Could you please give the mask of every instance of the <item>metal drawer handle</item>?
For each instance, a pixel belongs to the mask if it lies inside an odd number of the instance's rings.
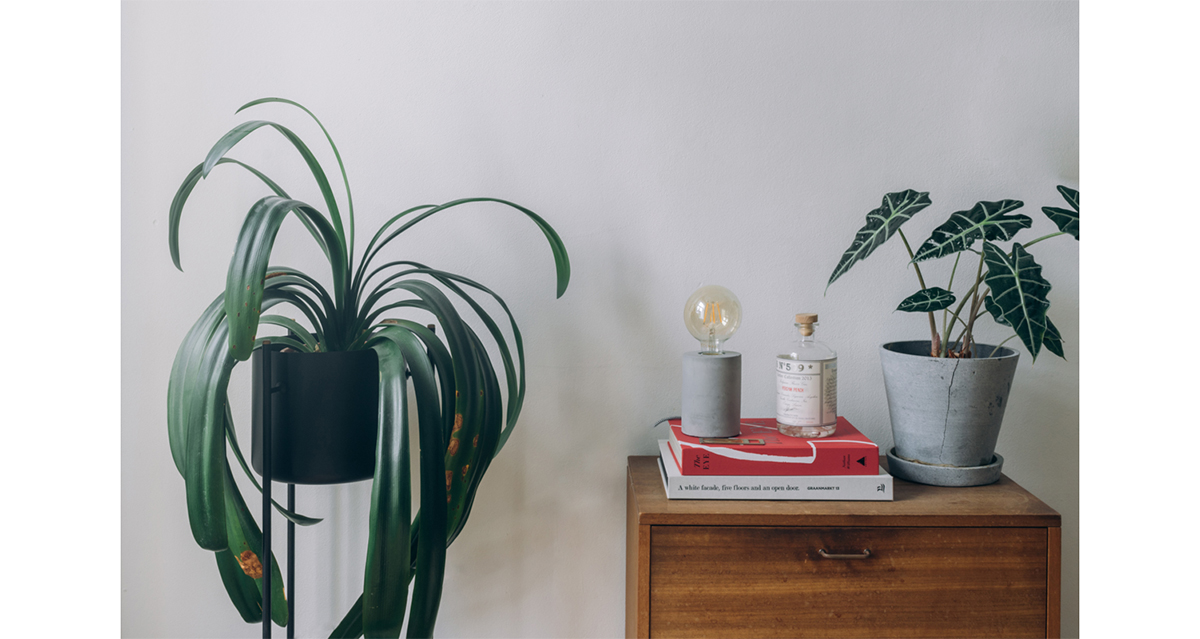
[[[829,559],[867,559],[871,554],[869,549],[864,549],[861,554],[832,554],[827,552],[823,549],[819,549],[818,552],[820,556]]]

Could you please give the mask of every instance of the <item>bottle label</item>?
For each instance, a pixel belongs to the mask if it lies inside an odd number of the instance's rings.
[[[837,423],[837,359],[817,361],[806,361],[777,357],[777,422],[793,426],[827,426]]]

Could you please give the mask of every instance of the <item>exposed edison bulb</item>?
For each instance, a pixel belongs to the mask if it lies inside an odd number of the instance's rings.
[[[687,300],[684,311],[684,322],[691,335],[701,342],[701,352],[705,354],[722,354],[721,344],[732,336],[740,326],[742,309],[740,302],[735,294],[727,288],[717,285],[706,285],[696,290]]]

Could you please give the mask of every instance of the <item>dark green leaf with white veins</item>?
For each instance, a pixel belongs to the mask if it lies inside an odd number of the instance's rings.
[[[931,312],[945,309],[955,302],[956,298],[953,292],[939,287],[931,287],[917,292],[902,301],[896,310],[908,312]]]
[[[1079,236],[1079,192],[1061,185],[1056,187],[1074,211],[1056,207],[1042,207],[1042,210],[1047,216],[1062,232],[1070,234],[1078,240]]]
[[[1041,267],[1019,243],[1013,243],[1012,256],[989,242],[984,242],[984,260],[987,267],[985,282],[990,288],[992,301],[987,308],[1000,323],[1011,326],[1030,352],[1035,362],[1047,329],[1046,313],[1050,304],[1046,297],[1052,286],[1041,275]]]
[[[1076,190],[1059,184],[1056,188],[1068,203],[1076,212],[1080,212],[1079,192]]]
[[[844,253],[829,279],[827,287],[847,271],[857,262],[867,257],[897,231],[901,225],[917,212],[931,204],[927,192],[918,192],[910,189],[902,192],[890,193],[884,196],[881,206],[867,214],[866,223],[856,234],[851,245]]]
[[[1047,316],[1046,319],[1046,330],[1041,344],[1054,354],[1065,359],[1061,335],[1056,327]],[[984,300],[985,307],[997,323],[1006,326],[1010,326],[1004,318],[1001,310],[989,294]]]
[[[1024,215],[1009,215],[1010,212],[1023,206],[1023,202],[1016,200],[1003,200],[996,202],[978,202],[969,210],[956,212],[944,223],[935,229],[930,236],[916,252],[913,261],[918,262],[953,254],[968,249],[976,240],[1003,241],[1012,239],[1019,230],[1032,226],[1032,219]]]
[[[1054,354],[1065,359],[1061,335],[1055,325],[1054,325],[1047,316],[1046,321],[1046,331],[1043,340],[1043,345]]]
[[[991,315],[995,322],[1003,326],[1010,326],[1010,325],[1003,315],[1002,311],[990,294],[984,297],[984,305],[986,309]]]

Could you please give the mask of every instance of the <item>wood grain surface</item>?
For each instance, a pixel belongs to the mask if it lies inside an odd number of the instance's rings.
[[[651,530],[650,637],[1045,637],[1047,613],[1047,534],[1045,528],[819,528],[656,526]],[[819,548],[828,553],[854,555],[869,549],[866,559],[833,559],[820,556]]]
[[[627,483],[627,637],[996,637],[1059,636],[1061,584],[1061,515],[1005,476],[990,486],[963,488],[931,487],[896,479],[893,502],[667,500],[655,457],[629,457]],[[871,553],[866,559],[828,559],[817,553],[822,549],[833,554]]]

